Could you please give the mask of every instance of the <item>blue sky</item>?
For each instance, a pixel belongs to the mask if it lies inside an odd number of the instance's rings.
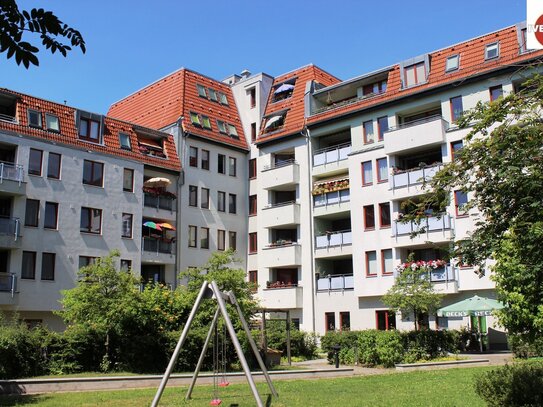
[[[245,68],[254,73],[262,72],[275,76],[312,62],[343,80],[525,20],[526,0],[387,1],[323,0],[258,1],[238,0],[155,1],[131,0],[63,0],[45,1],[18,0],[20,8],[42,7],[54,11],[60,19],[81,31],[87,44],[87,53],[83,55],[78,49],[67,56],[52,55],[43,50],[39,53],[40,67],[27,70],[0,56],[0,86],[99,113],[106,113],[112,103],[181,67],[186,67],[220,80]]]

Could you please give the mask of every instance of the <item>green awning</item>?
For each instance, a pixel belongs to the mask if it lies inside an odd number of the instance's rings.
[[[491,316],[492,311],[504,308],[504,306],[501,302],[491,299],[475,295],[475,296],[458,302],[442,308],[437,311],[437,315],[440,317],[456,317],[479,316]]]

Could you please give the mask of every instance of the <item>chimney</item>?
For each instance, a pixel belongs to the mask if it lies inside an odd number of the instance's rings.
[[[242,78],[246,79],[247,78],[251,75],[251,72],[249,70],[245,69],[240,73],[240,74]]]

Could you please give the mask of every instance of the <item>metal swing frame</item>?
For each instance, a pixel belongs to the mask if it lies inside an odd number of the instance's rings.
[[[251,334],[249,327],[242,313],[241,309],[233,292],[221,292],[215,281],[207,282],[206,280],[202,285],[196,300],[190,313],[158,389],[152,402],[151,407],[157,407],[164,390],[178,358],[180,352],[189,332],[191,325],[201,303],[204,298],[214,298],[218,304],[207,336],[190,385],[186,395],[186,400],[190,399],[215,327],[217,323],[219,315],[222,315],[227,329],[258,407],[264,407],[264,404],[257,390],[254,379],[250,370],[226,307],[226,301],[233,305],[241,322],[251,348],[267,382],[270,391],[274,397],[279,397],[277,393]]]

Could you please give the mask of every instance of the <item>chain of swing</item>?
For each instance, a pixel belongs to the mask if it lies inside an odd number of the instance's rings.
[[[220,395],[220,387],[227,387],[229,383],[226,376],[227,362],[227,344],[226,325],[222,323],[222,335],[220,335],[221,329],[218,327],[219,323],[217,323],[214,328],[214,333],[212,342],[213,358],[213,398],[209,405],[214,406],[219,406],[222,402]]]

